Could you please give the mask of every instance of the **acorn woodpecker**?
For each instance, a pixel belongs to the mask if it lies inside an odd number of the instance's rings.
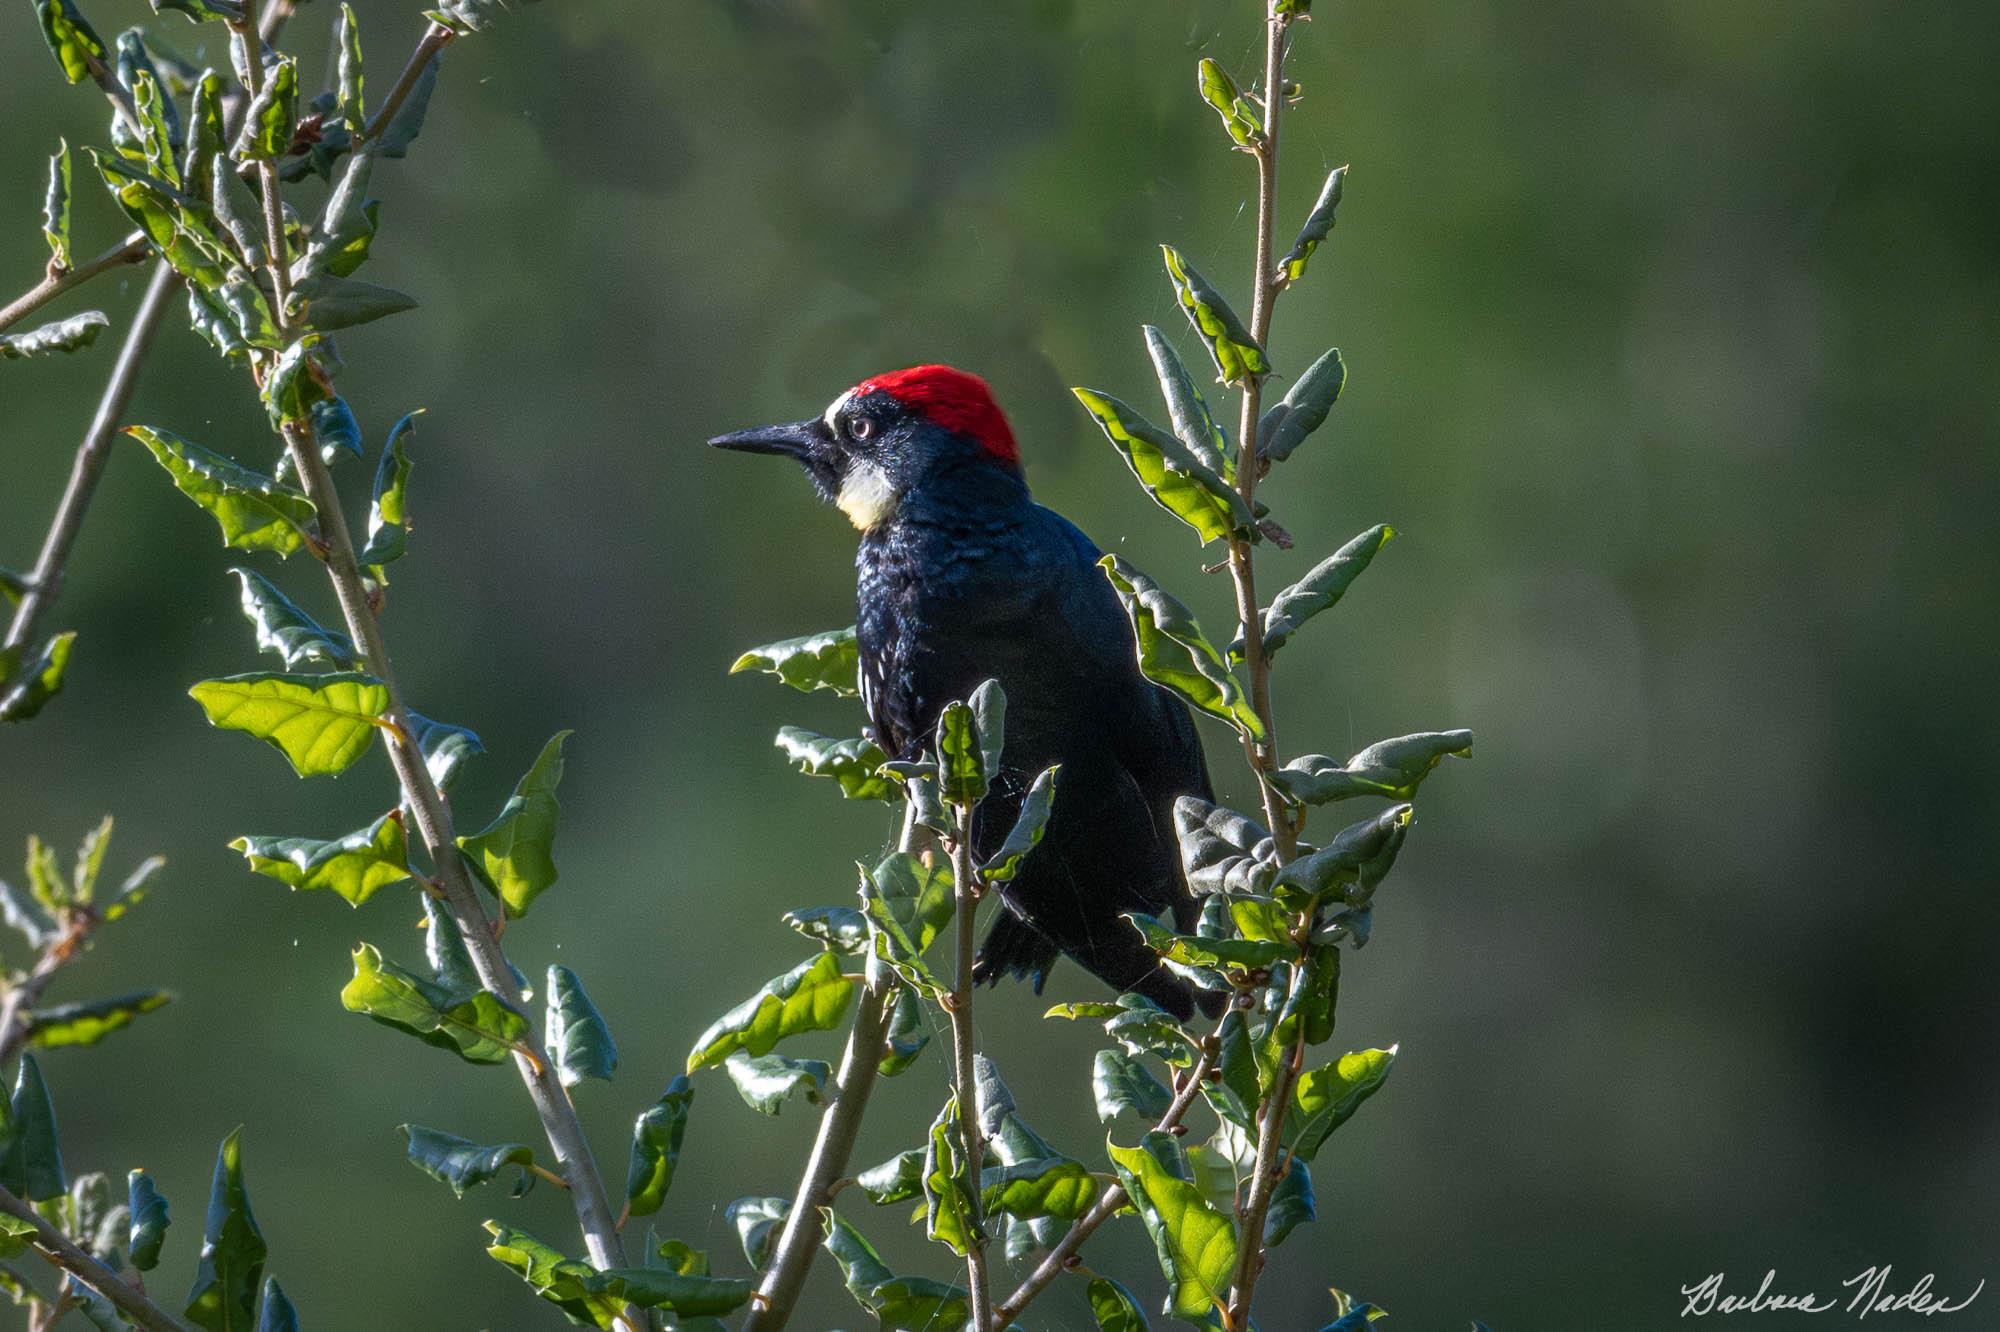
[[[1031,978],[1038,993],[1060,952],[1121,991],[1136,991],[1185,1019],[1198,996],[1212,1010],[1216,1001],[1163,968],[1123,913],[1170,914],[1177,929],[1191,932],[1198,911],[1181,875],[1172,807],[1180,795],[1213,798],[1200,742],[1184,704],[1140,674],[1131,625],[1097,562],[1102,553],[1076,526],[1030,498],[1013,432],[983,379],[948,366],[923,365],[870,378],[840,396],[818,418],[726,434],[708,441],[715,447],[793,457],[824,500],[837,506],[861,533],[857,558],[859,686],[875,742],[893,758],[914,758],[932,736],[942,707],[996,677],[1007,695],[1003,760],[974,826],[975,851],[989,855],[1010,830],[1029,782],[1047,765],[1062,765],[1045,839],[1000,893],[1003,905],[979,950],[974,977],[990,984],[1006,973]]]

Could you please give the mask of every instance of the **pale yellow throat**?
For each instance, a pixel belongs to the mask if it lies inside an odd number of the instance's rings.
[[[843,479],[836,503],[857,529],[866,532],[878,527],[892,517],[897,507],[899,496],[888,474],[874,463],[856,461],[850,465]]]

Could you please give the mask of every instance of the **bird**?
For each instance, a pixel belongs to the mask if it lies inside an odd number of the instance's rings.
[[[952,366],[929,363],[870,377],[838,396],[819,417],[716,436],[714,448],[795,458],[822,501],[837,507],[856,529],[858,684],[872,739],[891,759],[918,759],[946,704],[996,678],[1007,698],[1001,766],[975,816],[972,849],[985,858],[1005,839],[1036,773],[1060,764],[1044,839],[999,890],[1001,905],[975,957],[975,982],[1024,977],[1039,995],[1057,958],[1066,955],[1119,992],[1135,992],[1180,1018],[1219,1012],[1220,998],[1165,968],[1125,914],[1170,915],[1176,930],[1191,933],[1200,912],[1182,874],[1173,811],[1179,796],[1214,799],[1200,739],[1183,701],[1141,674],[1132,626],[1099,563],[1102,552],[1076,525],[1032,499],[1014,432],[984,379]]]

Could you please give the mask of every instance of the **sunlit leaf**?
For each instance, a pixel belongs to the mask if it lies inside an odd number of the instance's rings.
[[[242,162],[270,160],[283,156],[291,143],[298,116],[298,69],[296,58],[282,56],[276,64],[264,67],[262,85],[250,104],[232,150],[233,157]]]
[[[469,1189],[492,1180],[509,1166],[518,1167],[525,1179],[533,1158],[531,1147],[520,1143],[482,1145],[443,1131],[414,1124],[400,1126],[407,1139],[407,1157],[414,1166],[451,1187],[456,1197],[462,1198]]]
[[[1198,64],[1198,89],[1202,98],[1218,113],[1235,146],[1253,148],[1262,143],[1264,137],[1257,109],[1240,91],[1234,80],[1214,59],[1205,57]]]
[[[1287,282],[1295,281],[1304,275],[1311,256],[1332,230],[1348,167],[1344,165],[1335,168],[1330,172],[1315,203],[1290,250],[1280,259],[1278,267]],[[1294,0],[1294,3],[1306,3],[1310,0]]]
[[[1151,917],[1129,914],[1124,917],[1144,934],[1148,946],[1165,960],[1182,966],[1242,972],[1268,967],[1292,954],[1295,948],[1287,942],[1226,938],[1208,938],[1179,934],[1165,928]]]
[[[0,334],[0,360],[21,359],[56,352],[72,352],[91,345],[103,329],[109,326],[109,319],[100,311],[91,310],[18,333]]]
[[[591,1265],[565,1256],[525,1232],[488,1220],[484,1226],[493,1238],[486,1251],[494,1259],[520,1276],[536,1295],[554,1305],[577,1325],[611,1329],[622,1310],[623,1300],[596,1283],[600,1275]]]
[[[1042,840],[1051,814],[1059,768],[1059,764],[1043,770],[1036,778],[1023,798],[1019,814],[1004,841],[979,868],[979,878],[990,885],[1011,881],[1018,872],[1021,862]]]
[[[937,1332],[941,1329],[962,1327],[969,1316],[969,1297],[964,1289],[922,1277],[898,1276],[887,1267],[871,1244],[844,1218],[830,1208],[823,1209],[827,1232],[822,1246],[834,1257],[849,1291],[864,1308],[875,1315],[882,1332]]]
[[[931,1041],[932,1031],[921,1000],[915,990],[905,986],[898,986],[890,1017],[886,1038],[887,1052],[879,1068],[880,1077],[894,1077],[908,1069]]]
[[[670,1188],[679,1159],[694,1095],[693,1085],[683,1073],[669,1083],[659,1100],[635,1119],[626,1182],[625,1199],[631,1216],[651,1215],[659,1210]]]
[[[1203,461],[1177,437],[1159,428],[1121,400],[1095,390],[1078,387],[1070,390],[1088,411],[1154,502],[1193,529],[1204,544],[1250,526],[1253,520],[1243,500],[1218,471]]]
[[[165,1006],[174,997],[170,991],[156,989],[131,992],[105,998],[36,1008],[26,1014],[27,1037],[30,1043],[40,1048],[92,1045],[111,1033],[130,1025],[136,1018]]]
[[[780,1040],[805,1032],[837,1028],[853,1001],[857,983],[855,978],[841,974],[837,954],[823,952],[771,981],[711,1025],[696,1042],[687,1060],[687,1072],[718,1065],[738,1049],[756,1057],[770,1052]]]
[[[238,837],[229,846],[244,855],[253,871],[284,882],[297,891],[331,890],[357,908],[382,888],[409,879],[407,838],[399,813],[392,811],[362,830],[331,840],[276,836]]]
[[[134,1169],[128,1173],[128,1220],[126,1246],[127,1256],[133,1267],[141,1271],[150,1271],[157,1265],[166,1232],[171,1222],[167,1200],[160,1194],[151,1177],[144,1169]]]
[[[289,670],[317,663],[339,670],[351,669],[359,661],[351,639],[345,634],[322,627],[265,577],[248,569],[238,568],[230,571],[240,580],[242,611],[255,631],[257,648],[277,654]]]
[[[893,852],[871,870],[863,870],[861,889],[864,911],[875,928],[876,950],[909,984],[934,993],[940,984],[921,959],[956,911],[949,862],[940,857],[933,865],[905,852]]]
[[[65,631],[49,638],[34,655],[23,661],[15,649],[0,649],[0,721],[18,722],[33,718],[62,689],[68,661],[76,635],[74,631]]]
[[[1171,246],[1162,246],[1163,256],[1180,307],[1208,349],[1223,382],[1237,385],[1250,377],[1268,374],[1272,370],[1264,351],[1216,289]]]
[[[745,651],[730,668],[731,674],[754,670],[778,676],[785,683],[806,693],[821,688],[844,697],[858,697],[858,648],[854,628],[850,627],[784,640]]]
[[[1051,1156],[987,1168],[982,1173],[983,1206],[989,1215],[1009,1215],[1026,1221],[1050,1216],[1062,1220],[1074,1220],[1088,1210],[1098,1195],[1099,1183],[1085,1165],[1068,1157]]]
[[[552,851],[561,809],[555,793],[564,771],[563,746],[571,732],[565,729],[552,737],[492,823],[475,835],[459,838],[457,843],[501,902],[509,919],[524,915],[535,899],[558,880]]]
[[[531,1029],[527,1019],[491,992],[482,990],[461,997],[386,960],[375,946],[363,943],[353,953],[354,975],[341,992],[342,1006],[456,1053],[471,1063],[500,1063],[513,1054]]]
[[[336,38],[338,52],[337,105],[341,116],[352,134],[361,135],[366,125],[364,98],[363,60],[357,21],[350,4],[342,3]]]
[[[380,575],[380,566],[400,558],[406,551],[408,531],[412,524],[408,508],[408,487],[413,465],[404,440],[414,433],[416,419],[423,413],[420,409],[403,415],[391,428],[378,463],[368,522],[368,539],[357,559]]]
[[[960,1134],[958,1097],[950,1097],[931,1125],[923,1158],[922,1177],[927,1237],[944,1243],[963,1257],[973,1244],[980,1242],[972,1188]]]
[[[271,550],[284,557],[317,541],[317,512],[307,495],[168,432],[144,426],[131,426],[124,431],[145,446],[173,479],[176,487],[215,518],[221,529],[224,545],[247,550]]]
[[[56,58],[68,82],[74,85],[90,76],[93,63],[102,66],[107,54],[104,44],[71,0],[35,0],[35,7],[46,43]]]
[[[1289,862],[1278,874],[1273,884],[1283,901],[1287,892],[1318,897],[1339,889],[1347,906],[1363,906],[1392,867],[1406,837],[1412,814],[1412,806],[1401,804],[1343,829],[1326,847]]]
[[[1294,1086],[1292,1113],[1286,1117],[1283,1140],[1285,1147],[1301,1160],[1310,1162],[1327,1137],[1352,1116],[1361,1104],[1383,1086],[1398,1053],[1394,1046],[1387,1049],[1368,1049],[1343,1055],[1334,1063],[1301,1074]]]
[[[1159,1120],[1169,1107],[1172,1093],[1136,1058],[1121,1050],[1098,1050],[1094,1060],[1092,1086],[1098,1117],[1101,1122],[1109,1122],[1122,1113],[1130,1113],[1149,1123]]]
[[[1116,555],[1106,555],[1099,561],[1134,626],[1140,668],[1145,675],[1200,710],[1228,722],[1253,739],[1262,739],[1263,725],[1221,653],[1212,645],[1187,607],[1165,592],[1158,584]]]
[[[608,1025],[589,998],[579,978],[567,967],[552,964],[547,971],[544,1045],[555,1062],[559,1078],[565,1087],[574,1087],[587,1078],[611,1081],[618,1063],[618,1053]]]
[[[872,741],[858,738],[836,739],[795,726],[780,727],[775,740],[776,747],[804,774],[834,778],[846,799],[875,799],[894,802],[902,798],[898,784],[878,772],[887,755]]]
[[[854,1184],[876,1204],[886,1205],[918,1198],[922,1195],[924,1166],[927,1149],[913,1148],[901,1152],[885,1161],[856,1174]]]
[[[745,1104],[763,1114],[774,1116],[780,1113],[785,1102],[796,1094],[802,1094],[809,1104],[818,1105],[824,1103],[826,1088],[832,1077],[831,1065],[821,1060],[792,1058],[775,1054],[754,1057],[738,1050],[725,1060],[723,1066]]]
[[[1142,330],[1175,435],[1200,462],[1228,483],[1234,482],[1234,467],[1229,452],[1227,435],[1214,416],[1174,348],[1160,329],[1148,323]]]
[[[1196,1186],[1167,1168],[1176,1150],[1172,1137],[1150,1132],[1141,1146],[1127,1148],[1109,1144],[1106,1149],[1153,1242],[1161,1269],[1171,1287],[1167,1310],[1178,1317],[1201,1318],[1225,1302],[1238,1253],[1238,1240],[1230,1218],[1210,1203]]]
[[[225,1137],[218,1152],[197,1273],[184,1311],[189,1320],[211,1332],[248,1332],[253,1327],[267,1246],[253,1215],[243,1173],[239,1129]]]
[[[783,921],[803,935],[820,942],[833,951],[846,955],[856,955],[866,948],[868,935],[867,918],[859,909],[845,905],[795,909],[784,914]]]
[[[341,773],[365,752],[376,729],[388,726],[389,689],[373,677],[356,673],[301,676],[259,672],[199,682],[189,690],[215,727],[242,731],[282,751],[299,776]]]
[[[309,422],[318,405],[334,397],[329,371],[322,365],[328,343],[321,333],[311,332],[286,345],[272,363],[262,382],[261,396],[273,429],[282,429],[290,423]]]
[[[1098,1332],[1149,1332],[1149,1325],[1135,1296],[1117,1280],[1103,1276],[1094,1276],[1087,1287],[1086,1295]]]
[[[792,1201],[788,1198],[751,1196],[735,1199],[724,1208],[724,1215],[735,1227],[746,1259],[753,1268],[762,1268],[769,1262],[778,1234],[789,1215]]]
[[[1316,805],[1358,796],[1377,796],[1406,801],[1412,799],[1424,778],[1447,756],[1469,757],[1473,738],[1470,730],[1418,733],[1377,742],[1340,764],[1326,755],[1309,755],[1293,760],[1270,779],[1290,801]]]

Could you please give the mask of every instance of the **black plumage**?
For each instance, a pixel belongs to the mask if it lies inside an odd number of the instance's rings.
[[[823,497],[838,504],[862,531],[856,562],[861,692],[875,739],[893,757],[913,757],[930,742],[941,708],[995,677],[1008,695],[1002,768],[974,823],[975,850],[988,856],[1005,836],[1036,773],[1060,763],[1055,804],[1044,840],[1001,893],[1003,904],[980,949],[974,976],[989,983],[1008,973],[1028,977],[1039,991],[1058,954],[1067,954],[1116,989],[1137,991],[1183,1017],[1194,1009],[1192,987],[1162,968],[1123,913],[1169,914],[1178,929],[1191,930],[1197,910],[1181,875],[1172,810],[1180,794],[1213,798],[1199,740],[1184,704],[1139,673],[1130,623],[1097,562],[1102,552],[1071,522],[1034,502],[1021,474],[1011,434],[980,380],[945,367],[922,367],[865,382],[816,420],[719,437],[716,445],[797,456]]]

